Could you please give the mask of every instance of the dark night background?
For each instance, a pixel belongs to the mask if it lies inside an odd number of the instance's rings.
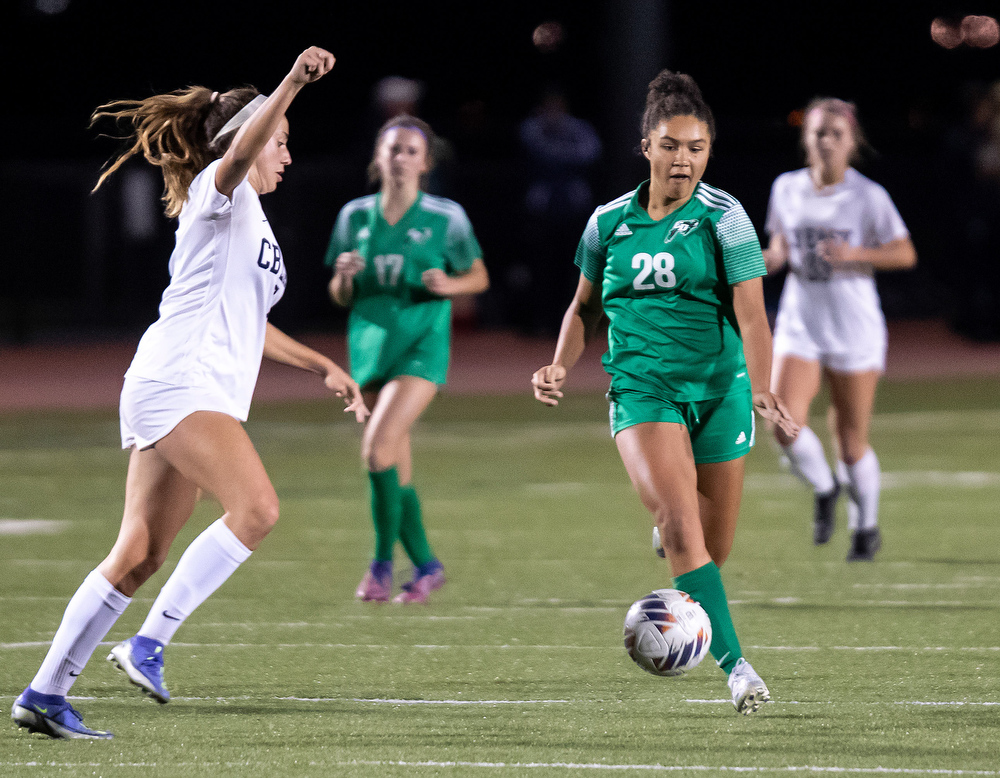
[[[901,2],[786,3],[617,1],[611,2],[393,3],[287,2],[102,2],[78,0],[12,0],[0,12],[5,97],[1,173],[5,282],[0,293],[0,344],[139,334],[155,317],[174,231],[157,204],[162,181],[142,173],[149,165],[131,164],[96,195],[88,195],[102,165],[119,146],[86,126],[92,108],[110,99],[142,97],[196,83],[219,91],[249,82],[267,93],[279,82],[301,50],[312,43],[334,51],[338,61],[333,73],[303,91],[289,112],[293,164],[279,190],[264,200],[289,267],[289,290],[271,320],[291,331],[342,329],[344,318],[327,300],[322,260],[333,219],[343,203],[368,191],[364,176],[376,123],[371,105],[373,84],[391,73],[417,79],[426,86],[420,112],[451,145],[454,157],[438,172],[437,191],[465,205],[480,239],[494,287],[478,301],[472,326],[532,329],[530,281],[541,259],[523,228],[525,190],[531,171],[518,144],[517,125],[533,111],[543,86],[560,84],[575,114],[593,123],[604,143],[604,156],[590,172],[596,202],[605,202],[632,188],[648,174],[635,151],[645,86],[662,66],[693,74],[717,116],[718,136],[705,180],[738,196],[761,231],[771,182],[777,174],[801,165],[796,132],[787,117],[816,94],[855,100],[875,153],[860,169],[888,189],[913,234],[921,265],[912,273],[879,276],[884,306],[889,317],[946,318],[962,335],[1000,340],[1000,272],[997,267],[1000,182],[972,164],[976,154],[990,156],[992,118],[981,99],[1000,76],[1000,48],[944,50],[929,38],[934,17],[1000,13],[995,3]],[[542,53],[531,43],[534,27],[550,19],[561,23],[566,37],[555,52]],[[545,298],[561,313],[570,298],[561,288]],[[767,280],[768,302],[775,303],[781,278]],[[970,123],[977,104],[981,126]]]

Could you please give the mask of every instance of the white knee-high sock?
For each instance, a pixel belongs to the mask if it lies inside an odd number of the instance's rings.
[[[850,500],[848,506],[849,528],[853,530],[871,529],[877,526],[881,479],[880,464],[873,450],[869,448],[863,456],[851,466],[838,461],[838,477],[847,479]]]
[[[838,460],[837,465],[837,479],[840,483],[845,491],[847,498],[848,529],[853,532],[859,529],[860,521],[860,517],[857,493],[853,485],[847,465],[842,460]]]
[[[795,440],[790,445],[781,447],[789,461],[793,473],[802,480],[811,485],[815,492],[822,494],[828,493],[834,489],[835,483],[833,473],[826,459],[822,443],[816,434],[807,426],[803,426]]]
[[[162,588],[138,634],[168,644],[177,629],[190,614],[228,579],[233,572],[250,556],[251,552],[233,533],[220,518],[197,537],[183,553],[174,571]]]
[[[118,591],[95,569],[85,579],[68,604],[48,652],[30,686],[38,693],[65,696],[100,643],[132,600]]]

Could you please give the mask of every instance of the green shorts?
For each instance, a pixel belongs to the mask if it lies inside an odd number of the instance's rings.
[[[406,375],[419,377],[441,386],[446,382],[450,358],[450,306],[426,304],[403,307],[395,306],[389,301],[378,307],[357,307],[350,320],[348,334],[348,349],[352,377],[362,388],[384,384],[396,377]]]
[[[610,408],[609,413],[612,436],[631,426],[652,422],[669,422],[682,424],[688,428],[696,464],[727,461],[739,458],[747,454],[755,441],[755,423],[750,390],[719,398],[697,401],[674,401],[635,391],[621,391],[609,394]]]

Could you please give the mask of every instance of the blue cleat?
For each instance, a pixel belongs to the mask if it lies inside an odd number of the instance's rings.
[[[165,705],[170,699],[170,694],[163,682],[163,644],[156,640],[137,635],[113,647],[106,659],[125,673],[133,684],[139,687],[155,701]]]
[[[110,732],[90,729],[83,724],[81,714],[70,705],[63,696],[41,694],[32,690],[29,685],[14,702],[11,713],[12,720],[21,728],[27,728],[30,733],[40,733],[55,739],[109,739],[114,736]]]

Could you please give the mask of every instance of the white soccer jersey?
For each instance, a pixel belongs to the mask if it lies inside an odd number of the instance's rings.
[[[847,169],[843,182],[817,191],[810,176],[809,168],[780,174],[772,188],[766,225],[769,235],[781,233],[787,241],[789,249],[789,271],[780,300],[775,330],[775,350],[835,364],[855,365],[852,369],[881,369],[884,365],[885,324],[871,266],[835,268],[817,255],[816,248],[818,241],[837,237],[850,245],[874,248],[895,240],[909,237],[908,230],[885,189],[852,168]],[[882,364],[867,364],[880,349]]]
[[[127,375],[172,385],[205,389],[212,396],[225,398],[229,415],[246,420],[262,357],[268,312],[285,291],[286,273],[279,247],[261,207],[259,197],[246,178],[235,188],[231,200],[217,191],[215,184],[216,160],[195,177],[179,219],[175,247],[169,262],[171,281],[162,296],[158,318],[143,335]]]

